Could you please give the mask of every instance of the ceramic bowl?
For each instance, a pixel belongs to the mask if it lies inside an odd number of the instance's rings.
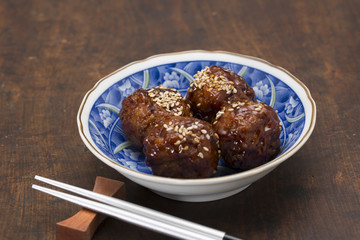
[[[261,59],[233,53],[218,51],[213,52],[198,50],[157,55],[143,60],[131,63],[119,69],[98,81],[92,89],[87,92],[81,104],[77,118],[80,135],[88,149],[99,159],[129,179],[165,197],[182,201],[209,201],[223,198],[236,194],[267,174],[291,156],[301,148],[310,136],[314,128],[316,117],[316,107],[308,89],[302,82],[285,70]],[[211,65],[218,65],[237,73],[245,78],[249,85],[253,87],[258,100],[267,103],[276,110],[282,123],[281,136],[281,151],[277,157],[271,161],[258,167],[246,171],[242,171],[230,168],[219,158],[218,174],[209,178],[199,179],[179,179],[154,176],[150,168],[146,165],[143,153],[133,148],[124,135],[118,115],[123,99],[139,88],[150,88],[161,84],[166,87],[176,88],[184,97],[195,72]]]

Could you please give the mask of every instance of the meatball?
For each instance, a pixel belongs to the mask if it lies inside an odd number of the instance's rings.
[[[142,149],[143,145],[143,139],[148,128],[154,125],[168,115],[183,116],[192,116],[191,108],[188,102],[183,98],[179,92],[174,89],[168,89],[160,86],[149,89],[138,89],[132,94],[122,101],[122,107],[119,114],[123,130],[128,140],[137,148]]]
[[[144,146],[143,150],[146,158],[146,162],[152,169],[154,175],[177,178],[203,178],[208,177],[216,172],[220,152],[219,149],[219,141],[217,136],[210,123],[191,117],[172,116],[165,119],[149,130],[144,140]]]
[[[226,163],[232,167],[247,170],[256,167],[269,161],[275,157],[280,152],[280,122],[274,109],[264,103],[255,103],[249,100],[230,102],[224,105],[222,109],[217,113],[216,117],[212,123],[216,132],[219,136],[221,153],[221,157]]]
[[[255,101],[256,99],[254,91],[242,77],[231,71],[221,67],[213,65],[213,66],[205,68],[194,75],[195,79],[191,83],[187,93],[186,99],[189,99],[195,117],[211,122],[224,103],[233,98],[242,99],[249,99]]]

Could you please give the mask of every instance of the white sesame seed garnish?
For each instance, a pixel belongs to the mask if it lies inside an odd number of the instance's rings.
[[[179,140],[178,140],[173,144],[178,145],[182,142]]]
[[[177,90],[172,88],[168,89],[160,85],[160,86],[153,88],[152,88],[147,91],[149,96],[155,103],[161,107],[165,108],[165,110],[171,113],[174,113],[181,112],[183,107],[181,106],[181,102],[183,98],[179,92],[177,92]],[[180,116],[182,113],[174,114]]]
[[[210,139],[210,135],[208,134],[206,134],[206,137],[209,141]]]
[[[201,88],[206,85],[208,89],[213,89],[222,90],[226,91],[227,94],[235,93],[237,92],[234,87],[234,83],[223,76],[219,76],[212,74],[209,67],[207,66],[206,68],[202,70],[197,72],[194,76],[194,80],[192,81],[190,85],[190,89],[193,90],[193,87],[200,88]]]
[[[204,156],[202,152],[199,152],[198,155],[200,158],[204,158]]]
[[[208,132],[204,129],[201,129],[201,133],[206,134]]]
[[[204,147],[202,148],[206,151],[208,151],[210,150],[206,147]]]

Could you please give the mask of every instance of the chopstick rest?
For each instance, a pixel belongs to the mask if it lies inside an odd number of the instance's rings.
[[[92,211],[84,208],[77,213],[73,216],[56,224],[56,240],[90,240],[98,227],[107,216],[103,214]],[[93,191],[102,194],[118,198],[125,199],[125,184],[122,182],[98,176],[95,181]]]

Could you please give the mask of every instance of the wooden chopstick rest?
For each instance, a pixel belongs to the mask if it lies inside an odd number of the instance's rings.
[[[97,228],[107,216],[86,209],[82,209],[77,213],[73,216],[67,219],[56,224],[56,240],[90,240]],[[97,177],[94,185],[93,192],[95,192],[106,195],[118,198],[125,199],[125,184],[122,182],[102,177]]]

